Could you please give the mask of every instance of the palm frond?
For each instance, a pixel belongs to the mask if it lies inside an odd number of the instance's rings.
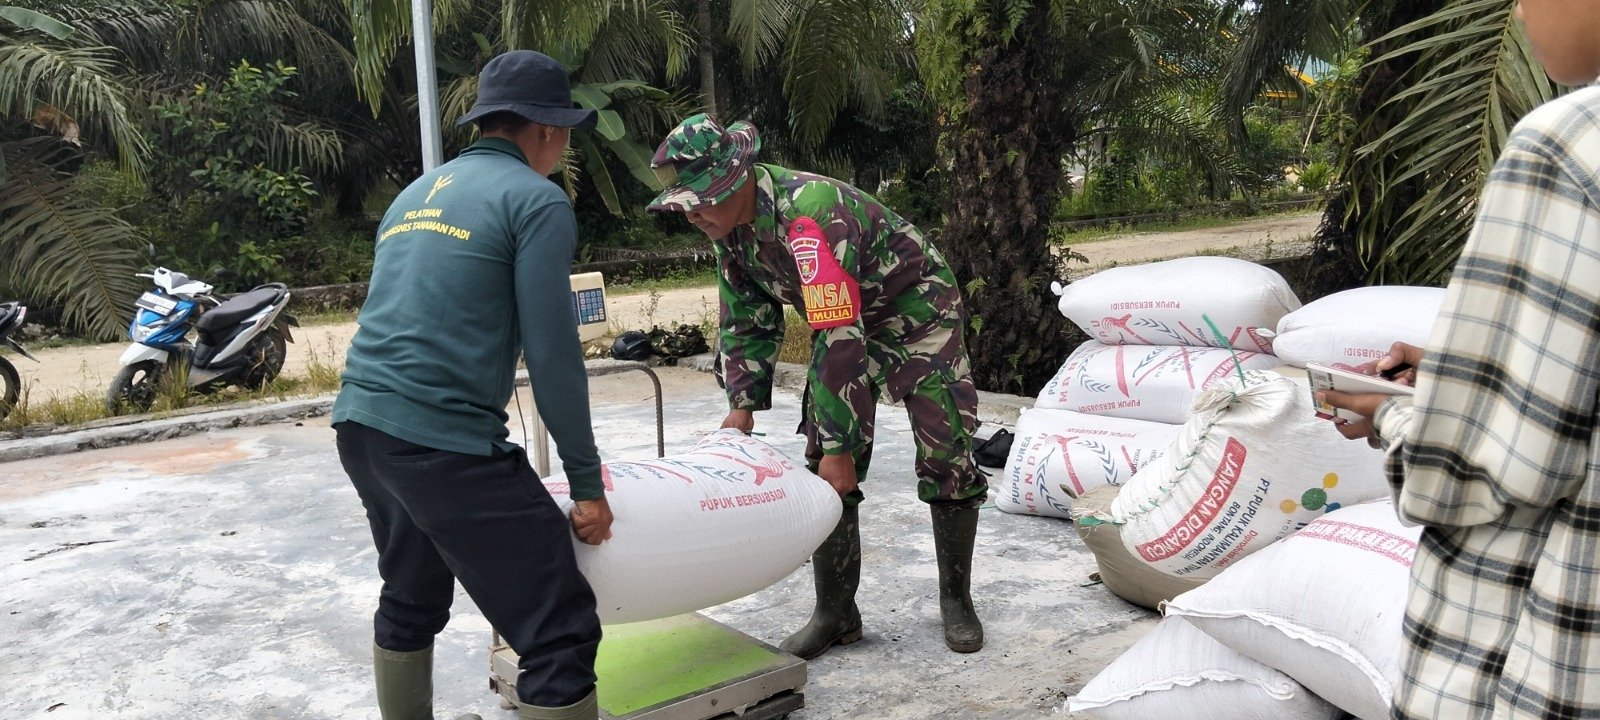
[[[870,113],[882,111],[882,99],[891,93],[892,78],[911,69],[913,61],[905,15],[893,11],[893,6],[871,0],[816,0],[804,8],[792,27],[783,60],[784,94],[790,105],[790,123],[803,143],[815,143],[822,138],[851,97],[872,99],[862,109]]]
[[[615,7],[613,0],[502,0],[502,21],[501,34],[507,46],[513,49],[539,49],[552,55],[577,53],[590,44]],[[558,54],[557,49],[566,51]]]
[[[356,81],[358,92],[367,101],[374,117],[381,111],[384,90],[390,64],[395,54],[411,30],[410,0],[345,0],[354,37],[356,64]]]
[[[76,29],[73,45],[79,47],[108,46],[120,51],[132,67],[148,70],[170,65],[171,44],[177,33],[179,18],[170,5],[159,5],[143,0],[127,0],[118,3],[72,4],[51,11]]]
[[[0,34],[0,115],[29,118],[40,105],[49,105],[70,116],[84,130],[83,138],[95,146],[119,157],[125,166],[135,169],[141,168],[146,146],[132,111],[133,103],[124,85],[118,80],[116,64],[106,48],[66,48]]]
[[[1138,98],[1163,97],[1175,93],[1198,95],[1206,90],[1206,80],[1213,75],[1209,55],[1212,45],[1199,20],[1205,0],[1153,0],[1141,3],[1086,3],[1055,21],[1064,37],[1078,36],[1083,39],[1065,48],[1069,87],[1068,100],[1082,116],[1092,116],[1110,109],[1126,107]]]
[[[445,118],[458,118],[464,116],[475,103],[478,90],[479,77],[474,75],[455,77],[440,91],[440,115]],[[453,123],[447,123],[444,129],[444,133],[463,145],[471,135],[472,128],[456,128]]]
[[[280,122],[272,126],[270,135],[261,139],[274,166],[281,168],[299,167],[310,172],[328,173],[337,171],[344,155],[343,143],[338,132],[311,122],[292,123]]]
[[[740,53],[742,66],[748,78],[752,76],[762,65],[782,49],[789,28],[800,12],[799,4],[793,0],[731,0],[728,35]]]
[[[626,79],[653,78],[664,66],[666,80],[677,79],[686,70],[694,51],[694,42],[681,17],[665,2],[653,0],[647,2],[629,3],[611,13],[584,54],[578,76],[581,81],[589,83],[603,83]]]
[[[1180,96],[1139,98],[1120,117],[1114,131],[1130,147],[1158,148],[1162,157],[1181,161],[1207,174],[1224,180],[1235,187],[1247,187],[1252,179],[1249,172],[1223,142],[1216,117],[1210,112]]]
[[[204,67],[213,72],[223,73],[241,58],[264,62],[279,60],[299,67],[302,77],[319,84],[347,84],[355,57],[326,29],[315,25],[299,14],[294,6],[282,0],[222,0],[203,5],[199,10],[185,15],[179,26],[175,50],[186,58],[189,67]],[[229,48],[228,53],[216,53],[214,48]]]
[[[1478,195],[1513,126],[1522,116],[1558,94],[1534,60],[1525,35],[1507,3],[1490,0],[1457,0],[1437,14],[1397,30],[1388,39],[1410,37],[1419,39],[1372,61],[1377,64],[1415,53],[1418,57],[1409,76],[1398,79],[1396,87],[1408,88],[1392,97],[1368,123],[1387,122],[1388,131],[1357,151],[1349,182],[1364,190],[1356,196],[1376,198],[1369,207],[1351,207],[1361,220],[1357,235],[1358,249],[1374,283],[1434,284],[1447,278],[1473,224]],[[1427,191],[1415,202],[1398,202],[1385,189],[1418,179]],[[1391,160],[1387,163],[1359,161],[1380,156]]]
[[[1236,21],[1223,21],[1218,30],[1236,39],[1224,70],[1218,104],[1225,116],[1236,120],[1236,129],[1242,129],[1242,113],[1256,98],[1265,86],[1286,79],[1286,67],[1298,67],[1312,57],[1331,62],[1338,58],[1346,47],[1363,0],[1261,0],[1249,3],[1237,3],[1246,7]]]
[[[96,206],[73,191],[72,177],[56,167],[69,154],[48,149],[61,144],[48,138],[0,144],[0,151],[6,158],[11,171],[0,186],[0,255],[9,259],[0,268],[0,283],[31,296],[65,307],[64,320],[73,327],[104,340],[116,337],[124,328],[126,307],[141,287],[134,276],[140,259],[138,234],[110,208]]]

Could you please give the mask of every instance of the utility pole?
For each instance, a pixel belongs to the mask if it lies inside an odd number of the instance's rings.
[[[423,171],[428,173],[442,163],[442,141],[431,15],[431,0],[411,0],[413,28]]]

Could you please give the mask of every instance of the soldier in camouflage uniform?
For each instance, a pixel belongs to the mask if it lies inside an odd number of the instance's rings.
[[[865,193],[838,180],[755,162],[760,143],[754,126],[741,122],[725,128],[703,113],[683,121],[658,148],[652,163],[669,187],[650,205],[651,210],[683,212],[712,239],[720,271],[722,369],[732,410],[722,426],[751,432],[754,411],[770,409],[773,371],[785,325],[783,306],[795,307],[815,329],[802,422],[810,467],[840,492],[846,509],[840,522],[812,559],[818,604],[808,625],[781,643],[785,650],[808,659],[861,638],[861,620],[854,598],[859,583],[860,547],[857,507],[863,496],[857,486],[870,465],[875,411],[880,400],[903,401],[914,429],[919,498],[930,504],[940,573],[941,608],[947,645],[960,653],[982,648],[982,627],[970,599],[970,566],[979,507],[988,489],[971,456],[977,401],[962,333],[965,314],[956,279],[939,252],[909,223]]]

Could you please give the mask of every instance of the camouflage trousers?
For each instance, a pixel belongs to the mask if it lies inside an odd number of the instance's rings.
[[[902,400],[910,420],[916,450],[915,471],[918,478],[918,498],[926,503],[977,508],[986,500],[988,487],[986,476],[977,468],[972,454],[973,436],[976,429],[977,391],[969,373],[954,379],[943,373],[933,373],[924,377]],[[858,483],[866,481],[874,442],[875,414],[883,386],[880,382],[871,382],[874,403],[859,420],[863,444],[854,454]],[[806,459],[811,470],[815,472],[823,455],[809,408],[804,406],[799,432],[807,436]],[[844,498],[845,505],[855,506],[865,498],[859,487]],[[803,396],[808,407],[810,394],[809,384]]]

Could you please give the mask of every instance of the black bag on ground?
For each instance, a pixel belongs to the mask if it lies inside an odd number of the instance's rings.
[[[610,355],[616,360],[641,361],[648,359],[652,352],[651,340],[644,332],[635,330],[625,332],[615,339]]]
[[[980,443],[974,450],[974,459],[980,466],[992,468],[1004,468],[1009,457],[1014,439],[1013,434],[1009,430],[999,429],[990,438]]]

